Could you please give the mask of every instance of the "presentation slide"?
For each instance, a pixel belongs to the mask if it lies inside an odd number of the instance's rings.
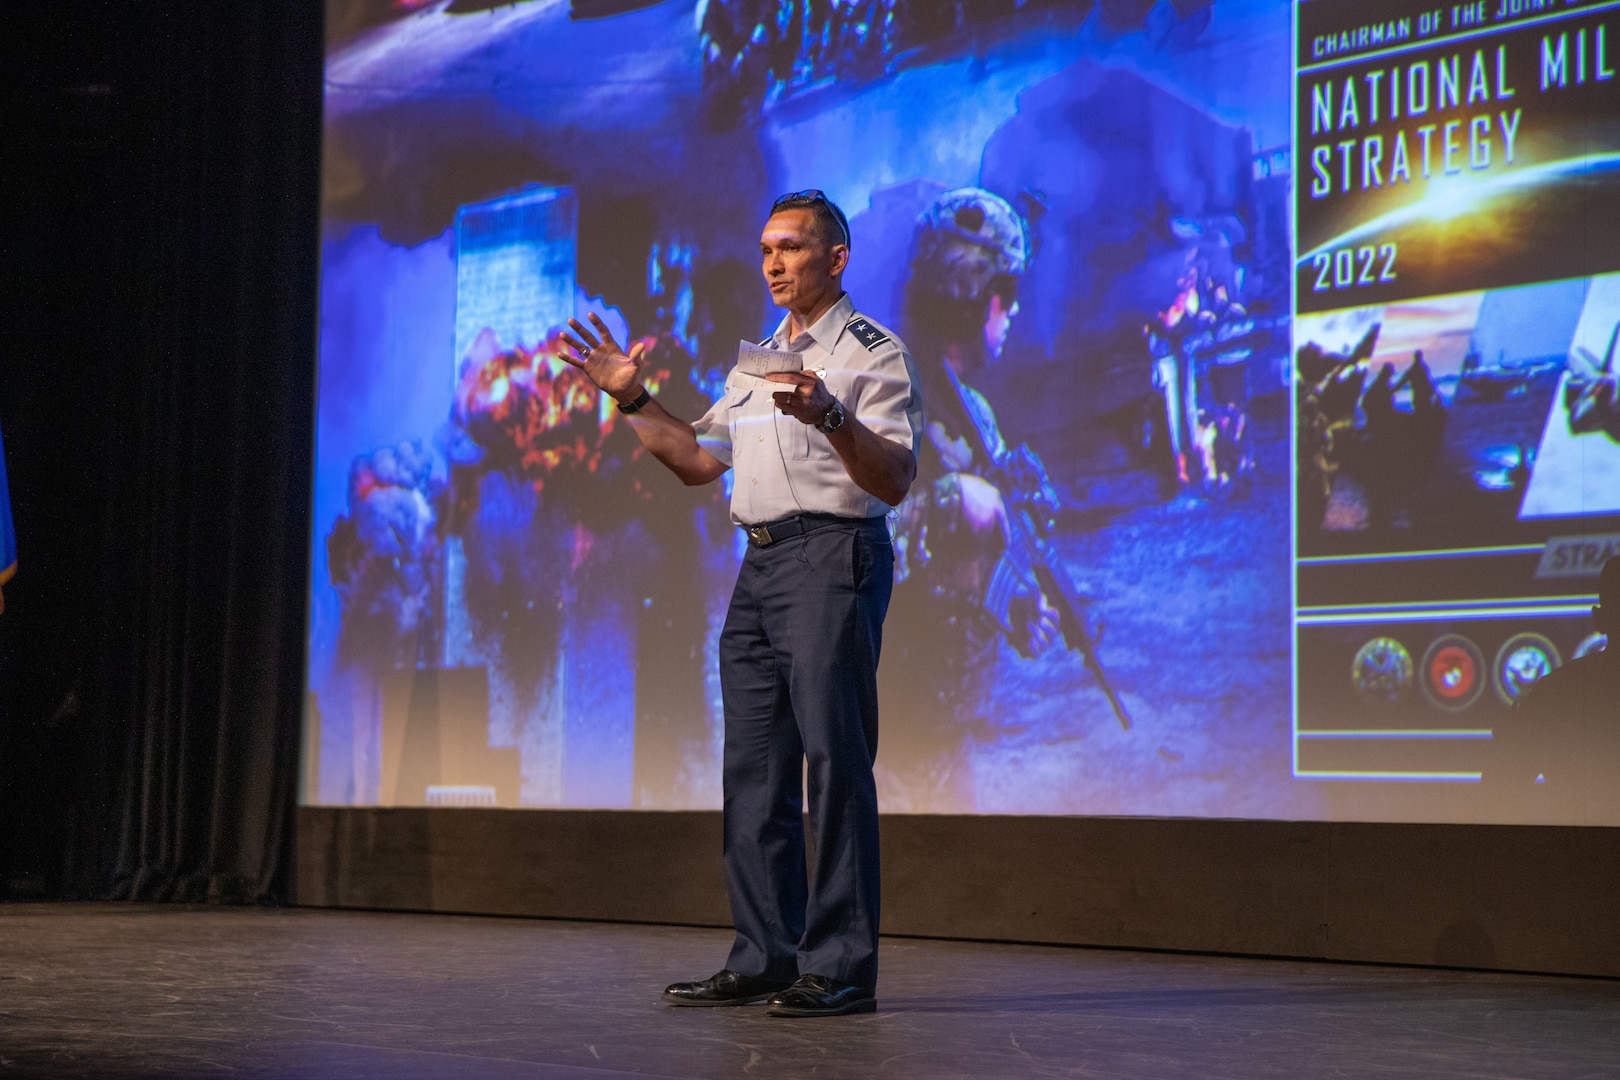
[[[880,669],[879,797],[884,811],[1620,824],[1620,800],[1508,781],[1494,736],[1537,677],[1604,644],[1590,622],[1598,566],[1620,548],[1620,249],[1608,220],[1620,206],[1620,4],[1499,0],[1441,8],[1358,0],[328,0],[314,524],[303,801],[323,805],[718,809],[722,736],[716,641],[747,539],[729,518],[730,479],[687,489],[646,453],[614,404],[556,355],[567,319],[593,313],[647,353],[650,389],[672,414],[696,420],[720,394],[741,342],[762,340],[780,323],[762,277],[758,236],[776,195],[821,188],[849,214],[851,257],[843,282],[858,312],[907,344],[922,381],[931,467],[889,518],[897,568]]]
[[[1477,783],[1485,817],[1615,822],[1611,807],[1568,805],[1558,791],[1507,791],[1500,727],[1513,722],[1512,706],[1541,675],[1603,646],[1589,619],[1595,575],[1603,560],[1620,552],[1620,416],[1614,359],[1620,318],[1620,253],[1604,223],[1620,204],[1620,93],[1616,90],[1615,5],[1503,1],[1445,7],[1320,0],[1299,5],[1295,48],[1296,252],[1295,300],[1296,778]],[[1442,802],[1424,789],[1399,794],[1353,787],[1336,805],[1360,816],[1376,802],[1414,808]],[[1620,781],[1620,747],[1595,745],[1585,750],[1610,757]]]

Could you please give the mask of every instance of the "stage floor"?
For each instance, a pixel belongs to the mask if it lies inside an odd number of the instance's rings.
[[[1127,1080],[1365,1077],[1591,1078],[1620,1076],[1620,981],[885,938],[877,1014],[817,1021],[772,1019],[762,1009],[672,1009],[658,1002],[667,981],[708,975],[721,965],[731,935],[714,930],[431,915],[165,906],[0,904],[0,1078],[442,1078],[446,1080],[787,1077],[1006,1078],[1083,1076]]]

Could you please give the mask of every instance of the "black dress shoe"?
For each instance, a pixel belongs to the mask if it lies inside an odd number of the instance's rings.
[[[875,1012],[876,1008],[875,989],[845,984],[820,975],[808,974],[800,976],[794,984],[771,998],[766,1011],[771,1016],[788,1017],[816,1017]]]
[[[784,988],[780,981],[748,976],[726,969],[705,980],[672,984],[663,991],[663,1000],[669,1005],[711,1007],[744,1005],[768,999]]]

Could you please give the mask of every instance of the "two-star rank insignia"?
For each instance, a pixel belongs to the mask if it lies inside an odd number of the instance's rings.
[[[879,328],[863,317],[858,316],[847,324],[846,328],[869,350],[873,349],[879,344],[888,340],[888,336]]]

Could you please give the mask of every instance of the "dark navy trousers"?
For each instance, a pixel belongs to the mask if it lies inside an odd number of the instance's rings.
[[[724,856],[736,939],[726,966],[741,973],[790,983],[799,974],[817,974],[854,985],[875,986],[880,900],[878,813],[873,767],[878,742],[877,673],[882,627],[893,583],[893,553],[884,519],[834,523],[762,548],[749,543],[718,646],[724,713]],[[804,827],[804,780],[808,779],[808,814],[814,842],[814,862],[807,879]]]

